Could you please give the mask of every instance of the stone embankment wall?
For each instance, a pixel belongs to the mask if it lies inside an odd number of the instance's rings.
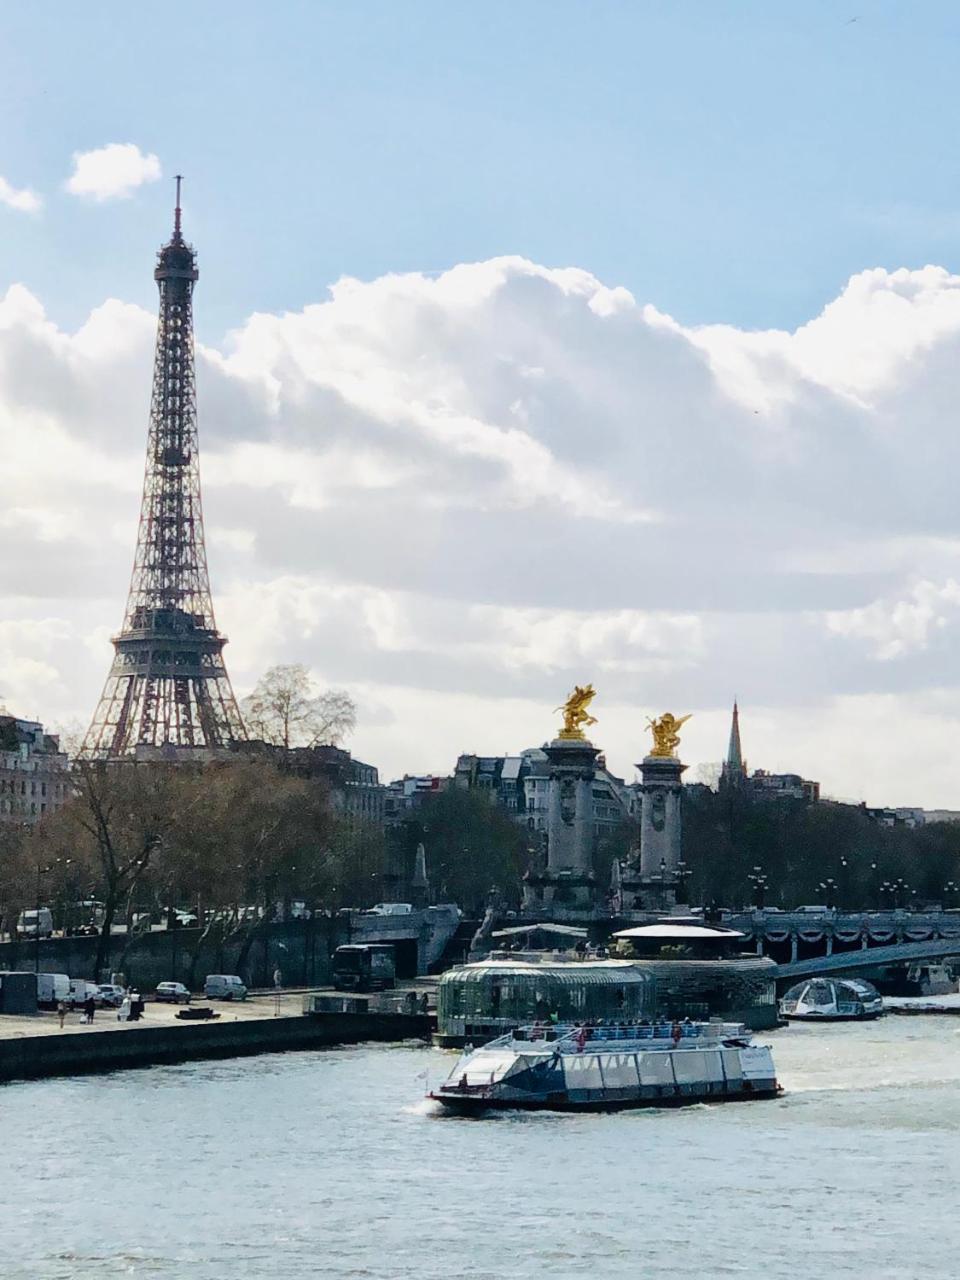
[[[273,986],[273,971],[279,966],[285,986],[329,985],[332,974],[331,958],[337,946],[349,943],[389,942],[395,945],[398,977],[410,979],[437,964],[460,922],[456,907],[446,904],[399,916],[371,916],[360,912],[259,926],[249,933],[222,938],[213,933],[201,942],[201,931],[194,929],[158,930],[128,938],[122,933],[112,937],[109,959],[101,979],[121,971],[131,985],[150,991],[159,981],[180,981],[198,990],[208,973],[236,973],[251,987]],[[40,940],[38,965],[35,940],[0,944],[0,970],[26,969],[65,973],[72,977],[93,979],[97,938],[59,938]]]
[[[393,1042],[411,1038],[429,1038],[431,1025],[428,1016],[369,1013],[317,1015],[195,1023],[162,1027],[126,1027],[112,1031],[95,1031],[87,1035],[42,1035],[0,1040],[0,1081],[75,1074],[205,1059],[223,1058],[291,1050],[302,1050],[369,1041]]]
[[[245,935],[222,939],[212,935],[201,943],[201,930],[182,929],[157,931],[128,938],[124,933],[112,936],[108,964],[100,980],[106,980],[111,972],[123,972],[129,984],[148,992],[163,980],[180,981],[192,986],[201,986],[207,973],[238,973],[250,987],[273,986],[273,971],[279,966],[285,986],[327,985],[331,978],[331,958],[336,947],[349,940],[343,921],[321,917],[309,920],[273,924],[256,933],[251,944]],[[39,970],[93,979],[98,939],[90,937],[42,939],[39,946]],[[36,941],[30,939],[0,944],[0,970],[35,969],[37,959]]]

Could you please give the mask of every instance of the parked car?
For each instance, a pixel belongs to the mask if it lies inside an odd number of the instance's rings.
[[[388,902],[386,903],[378,903],[362,914],[374,916],[396,916],[409,915],[413,913],[413,907],[411,903]]]
[[[124,999],[126,992],[124,988],[116,984],[109,983],[99,985],[95,1001],[99,1007],[108,1007],[119,1008]]]
[[[40,907],[42,908],[21,911],[18,919],[17,930],[21,936],[47,938],[53,935],[53,917],[50,908]]]
[[[163,1002],[190,1004],[191,993],[181,982],[160,982],[155,991],[155,1000]]]
[[[40,1008],[55,1009],[60,1001],[69,1003],[71,994],[69,977],[65,974],[51,973],[37,973],[37,1003]]]
[[[238,1000],[245,1000],[247,996],[247,988],[238,975],[207,975],[204,986],[204,996],[209,999]]]

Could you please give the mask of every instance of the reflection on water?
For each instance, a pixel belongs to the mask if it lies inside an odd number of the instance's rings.
[[[484,1121],[436,1115],[417,1076],[428,1066],[436,1081],[450,1069],[451,1056],[421,1047],[361,1047],[0,1087],[6,1155],[0,1252],[6,1280],[131,1276],[211,1279],[302,1276],[493,1280],[541,1274],[555,1280],[660,1276],[781,1278],[833,1277],[953,1280],[958,1272],[957,1190],[960,1183],[960,1025],[951,1018],[887,1018],[877,1023],[794,1027],[771,1036],[781,1080],[790,1091],[782,1101],[600,1116],[502,1115]]]

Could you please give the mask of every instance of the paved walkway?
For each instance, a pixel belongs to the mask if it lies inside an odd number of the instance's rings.
[[[210,1001],[195,993],[189,1008],[210,1006],[220,1014],[219,1021],[267,1019],[276,1016],[297,1016],[303,1013],[303,999],[308,989],[253,994],[241,1002]],[[186,1027],[203,1024],[178,1019],[176,1015],[184,1006],[157,1002],[147,998],[144,1016],[139,1022],[118,1021],[115,1009],[97,1009],[93,1024],[82,1024],[80,1010],[68,1012],[62,1034],[90,1035],[99,1031],[164,1026]],[[57,1012],[41,1011],[36,1015],[25,1017],[0,1015],[0,1039],[61,1034]],[[436,978],[425,978],[400,984],[397,989],[385,996],[401,996],[405,991],[430,992],[435,990]],[[329,988],[311,988],[310,991],[337,996],[345,994]],[[371,997],[372,1005],[376,999],[375,995]]]

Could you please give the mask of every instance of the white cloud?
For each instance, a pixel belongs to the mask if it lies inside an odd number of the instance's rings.
[[[72,194],[92,199],[98,202],[129,197],[141,185],[158,180],[162,176],[159,158],[155,154],[142,152],[134,143],[112,143],[87,152],[75,152],[73,156],[73,171],[65,184],[65,189]]]
[[[888,660],[926,649],[932,632],[946,627],[950,618],[956,618],[960,609],[960,584],[951,579],[941,584],[925,581],[915,584],[907,598],[878,600],[865,607],[844,611],[827,612],[825,619],[828,629],[838,636],[867,641],[877,659]]]
[[[858,274],[822,313],[793,333],[688,327],[586,272],[502,257],[441,273],[337,281],[327,298],[290,315],[253,314],[220,348],[198,351],[203,480],[215,598],[237,692],[244,693],[269,662],[305,661],[322,681],[351,687],[365,711],[352,746],[388,773],[449,767],[457,750],[517,750],[552,734],[555,708],[574,681],[595,680],[597,741],[624,774],[645,749],[644,716],[667,709],[695,713],[683,740],[690,764],[722,755],[732,694],[740,696],[751,764],[818,775],[828,792],[878,801],[960,807],[952,772],[930,758],[960,727],[956,653],[960,643],[960,530],[949,477],[960,469],[954,407],[960,397],[960,280],[939,268]],[[89,717],[110,658],[108,637],[120,622],[136,531],[155,318],[140,308],[109,299],[73,334],[57,329],[28,290],[16,285],[0,301],[0,440],[8,486],[0,583],[11,630],[0,651],[21,696],[50,721]],[[874,739],[885,716],[898,751],[881,750]],[[47,638],[23,625],[35,617],[57,619]]]
[[[20,212],[32,213],[37,212],[42,208],[43,202],[40,196],[29,188],[16,188],[0,175],[0,203]]]

